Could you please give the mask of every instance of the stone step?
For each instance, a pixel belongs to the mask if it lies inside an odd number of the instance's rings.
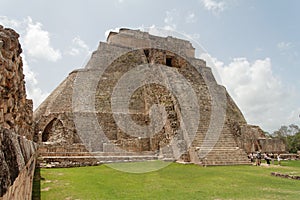
[[[206,156],[205,155],[206,159],[212,159],[219,158],[221,159],[226,158],[226,159],[230,158],[230,160],[233,159],[244,159],[248,158],[247,155],[244,154],[239,152],[235,153],[231,152],[230,153],[220,152],[215,152],[211,153],[212,152],[208,153]]]
[[[151,152],[43,152],[39,154],[41,157],[52,156],[148,156],[155,156],[155,153]]]
[[[235,160],[235,162],[221,161],[215,161],[211,162],[201,163],[202,165],[211,166],[217,166],[232,165],[251,165],[251,164],[250,160],[249,162],[243,161],[236,162]]]
[[[143,161],[158,160],[158,156],[45,156],[39,158],[44,162],[41,162],[41,166],[44,166],[48,163],[57,163],[58,166],[61,163],[90,163],[97,164],[108,163],[127,162],[136,162]]]
[[[234,142],[220,141],[216,142],[205,142],[205,144],[209,144],[212,145],[210,144],[220,146],[226,146],[235,147],[238,145]],[[201,143],[197,143],[200,144],[196,146],[202,146],[204,144],[203,141]]]
[[[222,142],[236,143],[234,139],[228,138],[220,138],[216,140],[206,140],[205,142],[211,143]],[[194,138],[194,141],[201,142],[205,141],[204,140],[203,138]]]
[[[216,161],[220,160],[225,161],[231,161],[229,162],[238,161],[242,161],[240,160],[244,161],[248,161],[249,159],[247,157],[245,158],[239,156],[235,157],[230,156],[230,157],[219,156],[215,156],[213,157],[205,157],[208,159],[203,158],[205,159],[199,159],[201,160]]]
[[[204,160],[208,162],[220,161],[227,162],[237,162],[241,161],[250,162],[247,158],[235,158],[229,157],[231,158],[221,157],[213,157],[215,158],[203,159],[198,159],[203,161],[204,161]]]
[[[203,146],[203,148],[207,147],[208,148],[235,148],[239,147],[235,144],[229,145],[231,144],[222,144],[216,143],[218,144],[205,144],[205,146]],[[195,142],[193,146],[195,146],[202,147],[203,144],[198,145],[197,142],[195,145]]]
[[[206,142],[221,142],[219,141],[233,142],[235,143],[235,140],[232,138],[219,138],[215,140],[212,140],[206,139]],[[197,141],[204,141],[205,138],[196,138],[195,136],[194,140]]]
[[[239,148],[236,144],[233,145],[228,147],[224,146],[215,145],[214,148],[197,146],[196,149],[201,148],[203,152],[208,151],[207,155],[203,158],[199,158],[199,164],[211,166],[216,165],[250,165],[251,163],[247,156],[247,155],[244,150]],[[200,151],[199,149],[198,152]]]
[[[239,157],[233,158],[232,157],[229,159],[227,159],[223,157],[219,157],[221,158],[214,158],[202,159],[199,160],[203,161],[213,162],[215,161],[230,162],[236,162],[241,161],[245,162],[249,162],[251,161],[247,158],[240,158],[242,157],[238,158]]]
[[[79,159],[94,158],[102,160],[116,160],[121,159],[125,160],[132,159],[136,160],[139,159],[147,159],[151,158],[152,159],[157,160],[158,156],[44,156],[39,158],[46,159]]]
[[[216,141],[225,140],[235,141],[233,136],[225,136],[225,137],[221,135],[220,137],[216,139]],[[196,135],[195,138],[197,140],[204,140],[205,138],[206,137]],[[209,140],[211,139],[207,138],[205,139]],[[210,140],[213,141],[215,140]]]
[[[203,151],[201,152],[210,152],[211,154],[214,153],[218,153],[216,154],[221,153],[228,153],[226,154],[234,153],[238,153],[239,151],[239,149],[227,148],[222,149],[212,148],[214,149],[206,148],[203,148],[197,152]],[[243,154],[245,153],[243,152],[242,152]]]

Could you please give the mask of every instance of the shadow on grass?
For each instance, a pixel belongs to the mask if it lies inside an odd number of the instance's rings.
[[[41,198],[41,181],[43,178],[41,176],[40,172],[40,168],[38,167],[35,169],[33,181],[32,194],[32,200],[40,200]]]
[[[107,166],[116,170],[129,173],[146,173],[156,171],[165,167],[166,167],[172,163],[173,162],[169,162],[156,160],[154,161],[135,162],[130,162],[124,163],[126,162],[121,163],[117,163],[105,164]]]

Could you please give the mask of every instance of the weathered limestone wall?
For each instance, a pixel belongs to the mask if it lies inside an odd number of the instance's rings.
[[[250,125],[244,124],[246,125],[239,126],[237,123],[232,129],[232,133],[233,131],[235,133],[237,142],[240,148],[243,148],[248,153],[259,151],[269,153],[282,153],[286,152],[286,146],[282,140],[276,139],[267,138],[263,131],[259,126]]]
[[[19,36],[16,32],[11,29],[4,29],[0,25],[0,91],[1,95],[0,102],[0,121],[1,127],[12,130],[28,139],[32,140],[33,134],[33,128],[32,124],[33,110],[32,100],[26,99],[26,94],[24,80],[22,59],[20,55],[22,50],[18,41]]]
[[[157,37],[149,34],[150,33],[140,31],[127,29],[122,29],[122,27],[119,31],[119,33],[125,33],[123,34],[118,34],[114,32],[110,33],[107,39],[107,43],[113,45],[120,46],[128,48],[150,48],[155,46],[158,49],[163,49],[178,53],[180,55],[184,57],[194,58],[195,54],[195,49],[189,41],[184,40],[176,38],[169,36],[165,38],[161,37]],[[112,36],[116,36],[117,34],[117,37],[110,37]]]
[[[20,55],[22,51],[18,39],[19,35],[14,30],[3,28],[0,24],[0,199],[31,199],[32,178],[34,171],[36,158],[35,154],[36,150],[36,144],[31,141],[33,138],[33,116],[32,101],[27,99],[26,98],[25,84],[24,80],[22,59]]]
[[[1,184],[0,191],[0,200],[23,199],[31,199],[32,183],[34,171],[35,169],[36,157],[35,153],[37,148],[36,144],[31,141],[26,139],[21,136],[16,134],[9,130],[0,128],[0,133],[0,158],[1,162],[0,169],[0,180]]]
[[[286,153],[286,146],[283,141],[279,139],[261,138],[257,140],[258,141],[261,147],[261,152],[272,153]]]
[[[67,144],[79,143],[80,139],[76,133],[76,128],[73,121],[72,103],[73,85],[74,80],[77,74],[78,73],[74,72],[70,73],[69,77],[60,84],[50,95],[43,103],[44,106],[40,106],[35,110],[33,118],[39,120],[34,120],[36,121],[34,129],[35,130],[34,141],[40,143],[45,141],[56,144],[69,143]],[[57,130],[60,129],[60,131]]]

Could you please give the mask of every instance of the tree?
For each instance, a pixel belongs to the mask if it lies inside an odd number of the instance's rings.
[[[287,147],[290,153],[298,153],[296,152],[300,150],[300,132],[296,133],[295,135],[291,135],[287,136]]]
[[[281,126],[279,130],[274,132],[273,135],[274,138],[277,138],[285,142],[287,149],[290,153],[295,153],[300,150],[300,129],[297,125],[293,124],[292,124],[288,126]]]

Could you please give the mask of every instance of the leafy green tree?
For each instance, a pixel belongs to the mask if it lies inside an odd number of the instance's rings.
[[[295,153],[300,150],[300,129],[297,125],[293,124],[292,124],[288,126],[281,126],[279,130],[276,131],[272,134],[274,138],[277,138],[285,142],[287,149],[290,153]]]
[[[296,152],[300,150],[300,132],[296,133],[295,135],[291,135],[287,136],[287,147],[290,153],[298,153]]]

